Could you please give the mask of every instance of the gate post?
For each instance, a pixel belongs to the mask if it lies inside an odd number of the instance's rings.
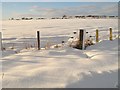
[[[85,48],[84,40],[85,36],[85,30],[81,29],[80,28],[79,35],[79,49],[84,50]]]

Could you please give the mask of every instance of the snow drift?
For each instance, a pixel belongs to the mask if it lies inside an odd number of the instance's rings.
[[[65,38],[59,38],[61,40],[66,39],[64,40],[68,40],[68,37],[64,37],[64,36],[69,36],[69,35],[73,30],[78,29],[81,27],[85,27],[89,32],[95,31],[93,30],[98,27],[101,29],[110,27],[111,26],[113,27],[116,32],[117,30],[117,20],[112,19],[92,20],[86,20],[88,19],[82,20],[73,19],[69,20],[58,20],[28,21],[4,21],[3,24],[4,31],[3,29],[4,38],[6,38],[3,42],[5,43],[3,43],[6,47],[6,51],[3,51],[2,63],[3,67],[2,66],[3,71],[1,75],[2,75],[2,84],[3,88],[79,88],[115,88],[118,84],[118,40],[117,38],[112,41],[107,40],[103,40],[95,45],[86,48],[86,50],[80,50],[65,46],[64,47],[47,49],[47,50],[42,49],[40,51],[34,48],[26,49],[21,46],[24,45],[19,43],[23,43],[25,39],[22,39],[24,35],[29,38],[34,36],[36,30],[40,29],[42,33],[42,38],[44,38],[42,42],[43,43],[49,38],[54,39],[50,37],[52,36],[57,37],[55,42],[60,43],[57,38],[58,38],[57,36],[63,37]],[[7,43],[14,42],[15,42],[17,47],[15,47],[12,51]],[[16,54],[15,51],[19,51]],[[12,39],[8,40],[6,40],[10,38]],[[34,39],[29,39],[30,41]],[[114,24],[113,26],[113,22],[114,20]],[[103,24],[103,22],[105,23],[107,24]],[[92,33],[94,36],[94,32]]]

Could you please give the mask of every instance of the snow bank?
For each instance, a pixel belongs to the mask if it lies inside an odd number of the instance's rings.
[[[103,87],[106,88],[111,88],[116,87],[115,85],[117,84],[118,80],[118,73],[117,75],[118,64],[117,59],[118,61],[117,54],[117,53],[110,50],[107,51],[109,51],[106,56],[104,51],[100,51],[96,49],[92,51],[87,50],[83,51],[77,49],[69,48],[58,48],[60,49],[44,50],[39,51],[33,50],[27,51],[23,50],[21,53],[13,55],[8,56],[3,58],[3,70],[4,74],[3,83],[3,87],[12,88],[10,87],[23,88],[47,88],[45,87],[52,88],[72,87],[74,88],[78,86],[88,88],[86,87],[99,88]],[[112,46],[117,40],[110,42],[109,45]],[[90,52],[91,53],[96,55],[91,56]],[[89,84],[90,81],[92,81],[92,84]],[[107,44],[106,47],[103,47],[107,49]],[[105,43],[107,42],[102,41]],[[108,78],[112,77],[111,78],[111,79]],[[118,46],[113,46],[116,47]]]
[[[109,19],[104,19],[84,20],[70,19],[72,20],[66,19],[68,20],[43,20],[33,21],[3,21],[3,29],[4,39],[3,43],[6,47],[6,51],[3,52],[4,57],[2,57],[3,72],[2,73],[3,88],[70,88],[74,88],[78,87],[82,88],[86,88],[90,87],[95,88],[115,88],[118,83],[118,76],[117,72],[118,68],[118,40],[116,39],[112,41],[104,40],[97,44],[89,47],[85,50],[80,50],[68,47],[53,48],[51,49],[38,51],[38,50],[34,48],[29,49],[21,48],[25,46],[26,39],[23,39],[23,37],[27,38],[32,44],[36,37],[35,36],[37,30],[40,30],[42,35],[42,43],[46,43],[48,39],[52,41],[55,40],[55,44],[61,42],[62,39],[67,40],[67,39],[72,31],[77,30],[80,28],[84,28],[88,30],[90,35],[92,34],[94,35],[93,31],[97,28],[101,29],[105,29],[109,27],[113,27],[115,31],[118,31],[117,28],[118,23],[116,22],[119,20]],[[17,47],[16,46],[14,50],[10,50],[10,45],[9,47],[8,43],[12,43],[14,42],[15,43]],[[18,53],[13,53],[17,50],[21,51]],[[51,37],[56,37],[56,40]],[[105,23],[107,24],[103,24],[103,22]]]

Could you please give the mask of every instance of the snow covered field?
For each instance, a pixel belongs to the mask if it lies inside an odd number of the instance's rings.
[[[118,33],[118,20],[116,19],[61,19],[63,20],[60,19],[56,20],[44,20],[14,21],[2,21],[3,42],[3,46],[5,49],[2,53],[2,87],[7,88],[113,88],[117,86],[118,84],[118,38],[116,38]],[[101,30],[100,35],[100,42],[92,46],[86,48],[86,50],[80,50],[65,46],[58,48],[54,48],[45,50],[43,49],[39,51],[36,48],[36,31],[40,30],[41,36],[41,48],[44,48],[46,45],[48,43],[52,45],[61,43],[64,40],[66,43],[68,39],[71,36],[73,31],[77,31],[81,28],[82,28],[89,32],[87,36],[93,35],[94,36],[95,35],[95,31],[96,29]],[[109,27],[113,27],[113,36],[114,40],[109,42]],[[101,31],[103,30],[108,30],[108,31]]]

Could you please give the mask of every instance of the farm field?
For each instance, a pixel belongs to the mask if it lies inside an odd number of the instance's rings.
[[[118,19],[47,19],[45,20],[14,20],[2,21],[2,45],[4,49],[2,52],[2,60],[0,61],[2,64],[2,71],[0,75],[2,76],[1,81],[2,79],[2,87],[5,88],[116,88],[118,85],[118,38]],[[71,36],[75,36],[73,34],[74,31],[78,32],[80,29],[84,29],[89,34],[86,34],[86,38],[89,38],[89,36],[94,36],[91,38],[95,43],[95,32],[97,28],[99,31],[99,42],[94,45],[88,47],[84,50],[76,49],[68,46],[69,42],[68,41]],[[40,31],[41,50],[37,50],[37,45],[36,32]],[[109,30],[110,26],[113,30],[113,39],[111,42],[109,39]],[[62,45],[56,49],[54,46],[57,45]],[[60,43],[64,40],[64,44]]]

